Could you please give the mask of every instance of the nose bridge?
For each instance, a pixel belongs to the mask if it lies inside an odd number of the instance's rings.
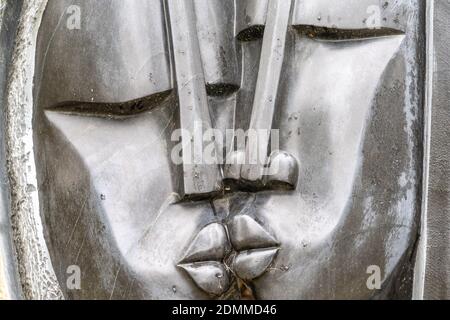
[[[256,159],[259,163],[255,164],[249,163],[244,164],[241,170],[241,178],[254,182],[261,180],[264,173],[263,171],[266,164],[266,157],[269,151],[269,140],[270,136],[269,132],[272,128],[272,123],[275,111],[275,107],[280,77],[284,59],[284,54],[287,32],[291,9],[292,0],[279,1],[269,0],[265,30],[263,39],[259,69],[254,98],[249,130],[264,130],[268,133],[259,135],[256,144],[248,139],[245,151],[246,161]]]
[[[231,94],[236,91],[240,85],[240,75],[238,70],[236,42],[234,40],[235,5],[234,0],[194,0],[196,19],[196,23],[199,45],[207,91],[207,94],[211,96],[219,96]]]
[[[204,152],[206,146],[203,136],[206,131],[212,129],[212,125],[207,94],[204,67],[202,63],[201,52],[196,23],[195,4],[194,0],[167,0],[165,4],[167,18],[171,35],[172,45],[173,61],[178,98],[180,121],[180,128],[182,132],[182,188],[180,192],[184,198],[202,198],[221,191],[221,175],[217,161],[213,163],[205,163]]]

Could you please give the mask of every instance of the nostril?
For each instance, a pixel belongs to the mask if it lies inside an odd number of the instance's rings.
[[[206,91],[208,96],[220,97],[221,96],[228,96],[238,91],[240,87],[238,85],[229,83],[207,83],[206,86]]]
[[[230,153],[227,157],[226,162],[224,166],[223,173],[224,180],[230,179],[231,180],[240,180],[241,176],[241,166],[244,162],[245,160],[245,152],[242,150],[237,150],[239,151],[234,151]]]
[[[297,159],[289,153],[282,151],[275,151],[270,155],[269,160],[268,166],[267,166],[264,179],[266,188],[271,189],[287,189],[291,190],[295,190],[298,182],[299,172],[299,167]]]
[[[265,27],[264,25],[255,25],[246,28],[239,32],[236,37],[239,41],[246,42],[258,40],[263,38]]]
[[[295,190],[298,184],[299,172],[299,166],[298,161],[294,156],[287,152],[283,151],[276,151],[272,152],[268,159],[266,167],[261,165],[261,174],[259,178],[255,179],[250,179],[244,170],[243,165],[245,166],[245,151],[233,151],[227,158],[227,162],[223,170],[224,185],[228,186],[230,190],[236,190],[248,192],[255,192],[269,190]]]

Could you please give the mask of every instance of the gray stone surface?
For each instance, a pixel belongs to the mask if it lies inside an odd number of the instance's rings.
[[[424,2],[417,0],[351,1],[330,6],[328,1],[292,1],[292,20],[273,1],[238,0],[236,16],[231,1],[205,3],[201,0],[136,1],[125,7],[121,0],[85,0],[80,4],[82,23],[78,31],[66,27],[68,0],[51,0],[44,12],[45,1],[29,1],[22,14],[6,100],[6,155],[11,194],[12,229],[24,298],[180,299],[241,298],[284,299],[411,298],[415,246],[419,230],[421,198],[424,65]],[[235,181],[222,180],[220,167],[187,167],[174,164],[170,158],[172,130],[190,126],[195,119],[219,129],[247,129],[258,122],[266,129],[280,129],[280,148],[289,160],[274,183],[262,186],[253,184],[236,170],[228,171]],[[229,227],[241,215],[248,218],[228,235],[234,250],[218,250],[217,243],[227,243],[223,232],[209,232],[208,225]],[[82,290],[70,290],[65,286],[68,266],[80,265]],[[381,268],[382,289],[374,292],[367,287],[367,267],[375,265]],[[372,29],[364,22],[372,5],[381,7],[380,29]],[[267,106],[259,122],[255,95]],[[186,180],[193,196],[202,191],[202,198],[185,198]],[[191,248],[196,261],[179,264]],[[281,187],[278,180],[288,180],[290,188]],[[212,19],[210,26],[193,16]],[[234,260],[238,273],[228,275]],[[269,82],[271,73],[280,81]],[[144,19],[152,14],[152,23]]]
[[[428,16],[428,43],[427,98],[425,106],[426,111],[425,158],[422,233],[422,237],[420,242],[416,276],[418,284],[417,298],[432,299],[450,299],[450,161],[450,70],[449,66],[450,58],[449,50],[450,44],[450,5],[448,1],[429,1]]]

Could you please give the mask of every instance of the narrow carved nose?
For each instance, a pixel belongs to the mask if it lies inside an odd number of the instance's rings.
[[[195,126],[201,124],[203,130],[212,129],[212,123],[209,111],[204,72],[202,64],[200,45],[195,24],[195,7],[193,1],[166,1],[169,24],[171,34],[174,69],[177,86],[178,100],[180,115],[180,129],[191,133],[195,132]],[[201,143],[186,144],[185,140],[183,144],[182,185],[179,192],[183,198],[202,198],[220,191],[221,187],[221,178],[219,168],[216,164],[199,163],[194,160],[201,158],[204,149],[203,140],[200,139]]]
[[[231,163],[226,163],[222,173],[218,164],[198,162],[196,158],[202,158],[202,152],[206,149],[205,142],[200,138],[200,143],[183,143],[182,183],[180,193],[182,199],[194,200],[209,198],[228,190],[228,182],[253,192],[263,189],[295,189],[298,177],[298,162],[293,156],[285,152],[281,152],[269,145],[277,97],[278,85],[283,64],[284,52],[292,2],[291,0],[282,1],[270,0],[267,7],[267,16],[263,38],[260,60],[248,131],[258,136],[256,143],[250,139],[246,142],[245,151],[231,154]],[[196,123],[200,123],[205,131],[212,129],[215,124],[211,115],[209,95],[224,94],[229,86],[234,92],[239,86],[237,65],[234,46],[222,50],[231,62],[218,67],[210,62],[210,49],[202,35],[212,27],[195,20],[205,14],[201,6],[196,6],[194,2],[166,1],[169,25],[171,35],[174,70],[177,87],[181,129],[194,133]],[[228,27],[227,22],[221,20],[218,8],[229,9],[234,6],[229,3],[214,1],[208,11],[218,23]],[[227,36],[220,41],[226,44],[234,44]],[[228,70],[224,73],[210,73],[210,70]],[[223,87],[222,81],[232,85]],[[258,135],[261,131],[266,132],[262,136]],[[257,164],[252,163],[256,157]],[[229,71],[228,65],[233,66]],[[241,159],[245,154],[245,160]]]
[[[287,152],[278,151],[270,145],[272,134],[273,122],[276,105],[279,81],[282,71],[287,32],[290,16],[292,0],[278,1],[272,0],[268,2],[266,24],[262,44],[261,56],[248,134],[248,138],[245,145],[245,151],[238,151],[231,154],[228,160],[232,162],[224,166],[224,180],[229,181],[239,187],[254,189],[296,189],[299,169],[297,160]],[[251,135],[258,138],[250,139]]]

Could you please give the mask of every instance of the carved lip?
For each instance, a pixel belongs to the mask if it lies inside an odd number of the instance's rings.
[[[195,237],[188,248],[184,256],[179,264],[210,261],[222,261],[231,251],[231,246],[228,237],[227,231],[225,226],[219,223],[213,223],[204,227]]]
[[[250,281],[259,277],[264,274],[272,263],[279,250],[279,243],[268,231],[252,218],[246,215],[236,215],[227,224],[213,223],[206,226],[195,236],[178,266],[186,271],[199,288],[212,295],[220,296],[228,290],[232,282],[232,278],[237,278],[244,281]]]

